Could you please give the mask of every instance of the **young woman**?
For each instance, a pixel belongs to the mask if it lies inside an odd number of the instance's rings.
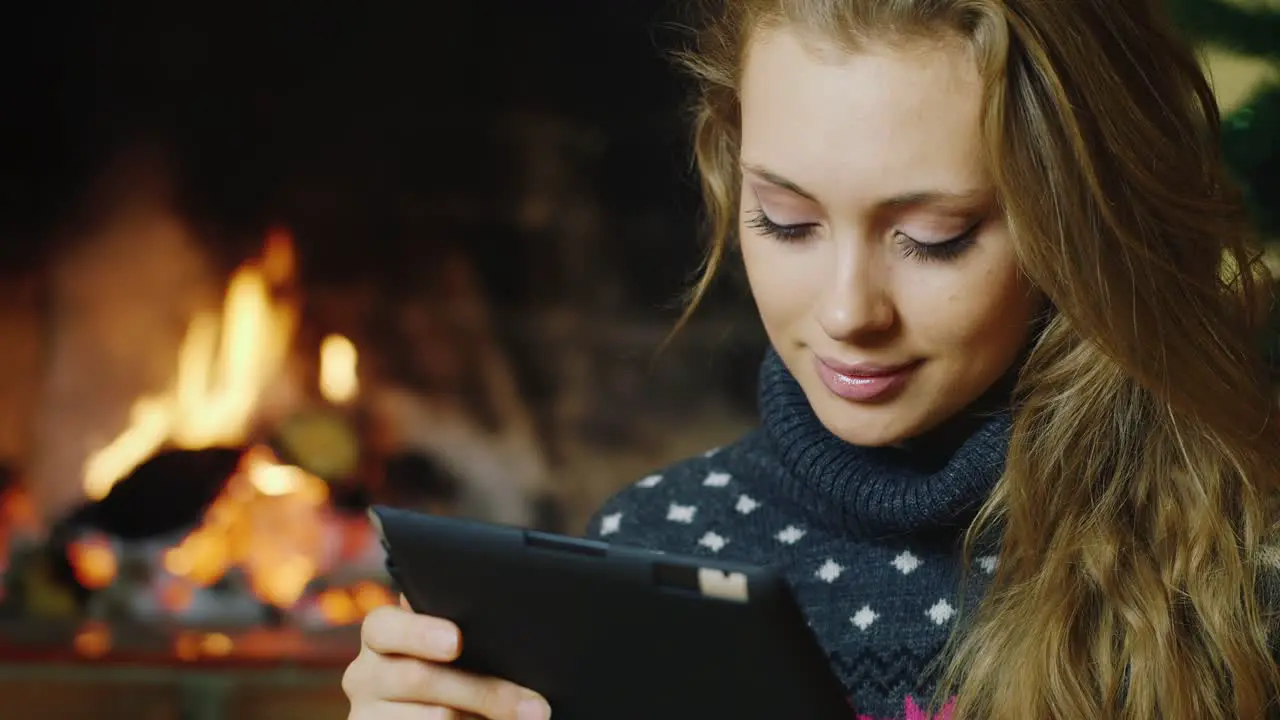
[[[714,227],[714,241],[698,296],[733,248],[739,249],[771,346],[760,381],[761,428],[730,446],[644,479],[609,502],[592,523],[591,532],[610,541],[753,561],[785,561],[798,598],[861,718],[1260,718],[1280,689],[1269,646],[1268,544],[1275,538],[1280,461],[1274,402],[1255,340],[1267,299],[1246,221],[1219,155],[1215,101],[1194,57],[1150,0],[728,0],[716,8],[688,63],[702,81],[695,150]],[[545,702],[499,679],[467,677],[448,666],[463,639],[443,620],[386,610],[365,621],[363,650],[344,680],[355,720],[481,716],[492,719],[548,717]]]

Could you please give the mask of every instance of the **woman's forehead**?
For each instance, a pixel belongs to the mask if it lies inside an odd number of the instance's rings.
[[[960,48],[934,44],[927,48],[868,47],[862,52],[844,53],[842,63],[815,57],[800,37],[782,30],[761,38],[748,60],[742,87],[742,161],[745,166],[764,169],[806,189],[824,203],[839,197],[879,201],[892,197],[926,193],[961,195],[986,192],[988,185],[981,129],[982,83],[976,68]]]

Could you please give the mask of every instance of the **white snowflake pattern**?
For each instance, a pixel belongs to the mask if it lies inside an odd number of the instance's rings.
[[[613,534],[619,531],[622,519],[624,514],[621,512],[617,512],[603,516],[601,520],[600,535],[605,536]]]
[[[787,545],[793,545],[805,536],[806,532],[805,530],[794,525],[789,525],[774,536],[780,542]]]
[[[659,474],[655,474],[646,477],[640,480],[636,483],[637,487],[648,489],[654,488],[663,481],[663,476]]]
[[[825,582],[830,583],[834,583],[843,573],[845,568],[831,559],[827,559],[817,571],[816,576]]]
[[[731,474],[713,471],[709,473],[703,482],[703,486],[710,487],[721,488],[727,486],[732,478]]]
[[[986,574],[993,574],[997,566],[998,558],[997,556],[985,556],[977,558],[977,563]]]
[[[920,567],[922,563],[920,559],[909,551],[904,551],[892,560],[892,565],[900,571],[904,575],[908,575]]]
[[[869,605],[864,605],[861,609],[850,618],[851,623],[860,630],[865,632],[880,616],[871,609]]]
[[[687,524],[692,523],[697,511],[697,506],[691,505],[681,505],[677,503],[671,503],[668,510],[667,518],[669,521]]]
[[[757,509],[760,505],[756,500],[747,495],[743,494],[738,499],[735,508],[738,513],[745,515],[749,514]]]
[[[699,545],[708,549],[714,552],[718,552],[729,542],[728,539],[714,532],[706,532],[698,542]]]
[[[944,599],[941,599],[927,610],[926,614],[935,624],[940,626],[945,624],[954,616],[955,612],[954,608]]]

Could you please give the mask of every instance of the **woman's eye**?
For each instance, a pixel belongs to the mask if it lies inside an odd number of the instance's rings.
[[[764,235],[784,242],[801,240],[808,237],[816,227],[816,223],[807,223],[787,225],[776,223],[767,216],[762,209],[757,209],[750,212],[750,216],[748,220],[747,225]]]
[[[963,232],[943,241],[926,243],[920,242],[900,231],[896,232],[895,236],[905,256],[909,258],[916,258],[922,261],[947,261],[956,259],[971,247],[975,241],[982,222],[978,222]]]
[[[921,242],[900,231],[893,234],[905,257],[926,261],[948,261],[957,258],[970,248],[974,243],[982,223],[979,221],[961,233],[940,242]],[[763,235],[784,242],[793,242],[803,240],[811,236],[817,227],[817,223],[782,224],[774,221],[761,209],[751,210],[747,225]]]

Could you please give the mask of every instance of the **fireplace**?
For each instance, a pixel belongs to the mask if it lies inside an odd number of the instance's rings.
[[[27,369],[9,374],[0,401],[10,431],[0,501],[4,595],[0,602],[0,682],[29,687],[31,674],[44,667],[43,682],[66,682],[80,669],[91,679],[149,667],[180,707],[213,703],[200,689],[238,674],[255,681],[312,667],[300,692],[319,693],[336,709],[336,674],[354,654],[360,618],[396,598],[364,510],[372,501],[563,532],[579,532],[591,509],[614,489],[663,463],[726,441],[750,421],[750,413],[727,397],[731,389],[748,388],[757,348],[721,317],[698,321],[666,355],[653,357],[670,326],[670,315],[647,321],[560,303],[513,313],[481,279],[475,257],[453,245],[434,250],[427,283],[416,291],[385,291],[369,281],[305,283],[305,223],[275,222],[264,226],[251,250],[219,272],[218,244],[169,201],[170,175],[153,150],[130,147],[106,168],[92,194],[90,222],[37,272],[8,286],[40,301],[6,304],[5,347],[31,345]],[[729,347],[738,365],[695,359]]]
[[[284,98],[262,90],[275,66],[254,42],[270,43],[267,31],[210,29],[232,38],[211,55],[232,68],[201,71],[175,20],[124,11],[87,29],[99,42],[77,44],[68,65],[111,88],[129,88],[158,53],[191,71],[144,93],[113,95],[88,124],[80,113],[58,125],[94,151],[62,163],[76,170],[50,180],[39,223],[0,201],[0,230],[7,238],[0,289],[0,693],[31,717],[345,718],[337,680],[358,645],[358,621],[372,609],[396,600],[364,511],[373,502],[573,533],[611,492],[663,464],[724,443],[753,422],[754,374],[764,342],[734,276],[668,349],[656,354],[678,315],[678,298],[698,264],[695,186],[680,179],[687,165],[675,91],[650,97],[654,114],[588,112],[552,98],[550,52],[522,35],[524,15],[486,35],[484,18],[452,20],[523,58],[491,78],[489,100],[471,103],[467,82],[408,103],[398,89],[404,57],[374,58],[384,48],[417,48],[400,28],[425,10],[372,12],[366,54],[348,58],[376,88],[346,86],[304,33],[292,47],[323,82]],[[645,20],[630,17],[627,53],[652,58]],[[334,109],[332,92],[360,101],[358,111]],[[204,95],[220,93],[244,116],[211,105]],[[423,53],[459,53],[456,37]],[[622,83],[630,103],[643,98],[643,85]],[[25,170],[48,180],[38,158]]]

